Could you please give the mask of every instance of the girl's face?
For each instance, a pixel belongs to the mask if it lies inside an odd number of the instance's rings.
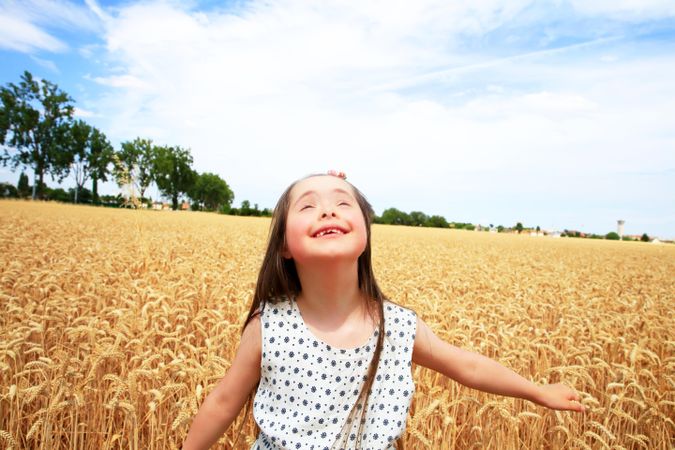
[[[356,261],[365,249],[367,242],[367,232],[364,217],[350,185],[340,178],[328,175],[310,177],[298,182],[291,191],[285,234],[286,240],[286,247],[283,252],[284,258],[292,258],[296,264],[304,264],[321,261],[340,259]]]

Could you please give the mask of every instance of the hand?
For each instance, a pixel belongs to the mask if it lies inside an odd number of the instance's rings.
[[[564,384],[551,384],[540,386],[540,395],[538,403],[549,408],[559,410],[568,410],[580,412],[584,412],[585,408],[579,401],[580,398],[578,394]]]

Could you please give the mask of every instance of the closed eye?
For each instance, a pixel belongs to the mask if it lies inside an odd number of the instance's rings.
[[[309,205],[305,205],[299,210],[301,211],[312,207],[312,205],[308,204]]]

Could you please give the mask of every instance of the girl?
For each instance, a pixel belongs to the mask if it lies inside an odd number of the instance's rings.
[[[247,399],[252,401],[255,420],[260,431],[252,449],[395,449],[395,441],[402,435],[414,389],[411,368],[413,362],[439,372],[469,387],[492,393],[523,398],[553,409],[583,411],[577,394],[562,384],[538,386],[489,358],[457,348],[439,339],[415,313],[386,299],[376,283],[371,264],[370,228],[373,215],[372,208],[360,191],[347,182],[343,173],[330,172],[326,175],[312,175],[290,184],[275,207],[266,254],[260,271],[252,304],[243,328],[240,345],[228,372],[204,401],[194,419],[183,446],[184,450],[207,449],[222,435],[237,416]]]

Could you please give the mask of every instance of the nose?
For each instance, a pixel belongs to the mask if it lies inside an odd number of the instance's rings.
[[[330,204],[326,204],[321,208],[323,208],[321,216],[321,218],[336,217],[336,214],[334,209]]]

